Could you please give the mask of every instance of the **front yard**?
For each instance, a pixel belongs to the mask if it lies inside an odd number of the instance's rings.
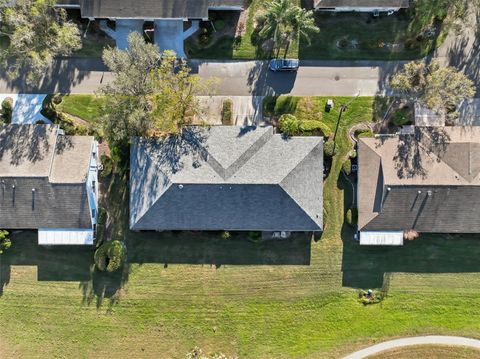
[[[113,221],[111,235],[127,242],[129,266],[117,276],[104,277],[93,271],[92,252],[68,248],[49,249],[36,246],[33,231],[13,234],[13,247],[0,260],[0,287],[6,285],[0,298],[0,357],[75,357],[81,353],[85,357],[154,357],[185,358],[185,353],[197,345],[207,352],[220,351],[246,358],[336,358],[374,342],[393,337],[423,334],[447,334],[480,337],[480,242],[478,236],[426,235],[399,248],[364,248],[352,240],[352,228],[344,222],[345,210],[351,203],[351,188],[340,173],[342,161],[351,149],[347,131],[355,124],[372,120],[377,106],[373,98],[360,96],[343,115],[337,137],[338,150],[324,188],[325,233],[314,240],[301,236],[287,240],[256,242],[241,234],[224,240],[219,233],[181,232],[137,233],[127,230],[128,200],[127,175],[118,173],[103,182],[110,202],[104,203]],[[388,296],[379,304],[365,306],[358,301],[358,288],[379,288]],[[298,98],[283,97],[275,102],[278,116],[283,112],[297,113]],[[334,98],[335,106],[331,113],[322,115],[322,120],[334,129],[340,105],[351,98]],[[91,116],[91,110],[66,104],[63,110]],[[313,101],[321,111],[326,98],[316,97]]]
[[[383,14],[375,19],[371,14],[350,13],[342,14],[315,13],[317,25],[320,29],[320,33],[311,36],[311,45],[302,39],[289,50],[289,57],[311,60],[346,60],[350,59],[361,60],[402,60],[417,59],[427,55],[431,51],[441,45],[447,34],[447,29],[442,27],[442,20],[432,20],[439,16],[447,16],[429,8],[436,6],[430,2],[426,4],[417,4],[416,7],[426,7],[420,12],[429,16],[417,16],[413,9],[401,11],[390,16]],[[199,32],[186,41],[185,46],[187,55],[192,58],[221,59],[261,59],[273,57],[271,53],[265,49],[268,42],[259,38],[255,22],[255,18],[264,8],[266,0],[252,0],[243,15],[234,15],[230,12],[212,12],[212,18],[214,25],[220,20],[223,28],[219,31],[214,31],[209,22],[203,24],[204,30]],[[435,25],[428,34],[422,33],[421,28],[433,21]],[[301,3],[308,8],[308,0]]]

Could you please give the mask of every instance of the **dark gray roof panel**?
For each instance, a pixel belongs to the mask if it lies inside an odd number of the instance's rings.
[[[11,229],[65,228],[91,228],[91,220],[86,188],[85,184],[50,184],[47,178],[27,178],[23,177],[13,178],[0,178],[0,228]]]
[[[217,7],[221,6],[230,7],[243,7],[243,0],[81,0],[81,9],[83,17],[107,18],[129,18],[158,19],[165,18],[169,19],[178,18],[208,18],[209,7]]]
[[[362,230],[366,231],[387,230],[404,230],[413,229],[419,232],[448,233],[480,233],[480,223],[479,219],[480,207],[480,186],[390,186],[390,191],[385,191],[381,213],[365,226]]]
[[[215,126],[210,128],[191,127],[184,130],[181,136],[168,138],[164,140],[136,139],[131,148],[130,195],[130,228],[137,230],[195,229],[214,230],[220,229],[241,230],[289,230],[304,231],[321,230],[323,223],[323,139],[319,137],[296,137],[285,139],[280,135],[274,135],[272,127],[258,127],[244,128],[232,126]]]

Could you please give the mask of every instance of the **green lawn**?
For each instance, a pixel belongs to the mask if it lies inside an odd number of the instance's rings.
[[[94,120],[100,116],[101,107],[104,105],[105,101],[104,97],[100,96],[91,95],[73,94],[62,96],[62,102],[57,106],[57,110],[80,118],[88,122],[90,122]]]
[[[340,174],[341,163],[351,147],[346,133],[353,124],[370,120],[374,110],[374,98],[359,97],[344,114],[337,138],[338,152],[324,187],[325,233],[313,241],[301,236],[289,240],[255,243],[240,234],[228,240],[221,239],[219,233],[133,233],[126,229],[128,195],[125,176],[117,175],[106,185],[110,196],[109,213],[115,218],[111,236],[127,240],[129,266],[123,274],[109,277],[89,273],[93,253],[70,248],[39,248],[34,244],[35,236],[30,231],[14,235],[14,246],[1,259],[0,283],[9,282],[0,298],[0,326],[5,334],[0,336],[0,357],[114,357],[119,358],[146,357],[184,358],[187,351],[197,345],[208,352],[219,351],[245,358],[334,358],[387,338],[420,334],[447,334],[480,337],[480,236],[425,236],[402,247],[390,248],[364,248],[352,240],[352,230],[343,222],[345,209],[351,203],[351,189]],[[384,288],[388,297],[380,304],[365,306],[357,301],[357,288]],[[339,106],[350,98],[333,98],[336,105],[332,113],[323,115],[323,120],[333,127]],[[109,298],[122,280],[123,288],[114,298]],[[327,98],[315,98],[320,107]]]

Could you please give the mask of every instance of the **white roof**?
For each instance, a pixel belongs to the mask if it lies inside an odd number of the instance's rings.
[[[360,231],[360,245],[381,245],[398,246],[403,245],[403,231]]]
[[[38,229],[38,244],[41,245],[92,245],[93,243],[94,235],[93,230],[77,229]]]

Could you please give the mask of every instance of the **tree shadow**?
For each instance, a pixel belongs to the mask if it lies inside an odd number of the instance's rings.
[[[298,72],[273,72],[269,70],[267,62],[260,61],[256,61],[253,67],[249,71],[247,78],[247,85],[251,94],[254,96],[278,96],[282,94],[287,94],[291,92],[294,86]]]
[[[89,78],[90,72],[100,71],[101,72],[108,71],[101,59],[93,58],[59,58],[54,61],[41,80],[37,84],[27,85],[27,73],[24,69],[16,79],[9,79],[4,72],[0,73],[0,81],[5,82],[5,90],[18,93],[70,93],[73,87],[80,84],[83,81]]]

